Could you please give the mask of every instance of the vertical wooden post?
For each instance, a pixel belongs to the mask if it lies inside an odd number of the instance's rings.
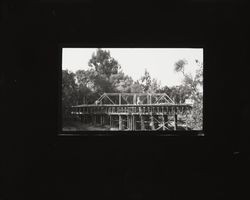
[[[133,103],[135,106],[136,102],[136,94],[134,94],[133,99]]]
[[[168,115],[164,115],[164,123],[168,122]]]
[[[174,117],[174,130],[177,130],[177,114],[175,112]]]
[[[134,119],[134,130],[138,129],[137,128],[136,123],[137,119],[135,118],[137,118],[135,114]]]
[[[112,128],[112,119],[111,116],[113,115],[110,115],[110,128]]]
[[[151,123],[150,121],[151,127],[152,128],[150,129],[155,130],[154,123],[153,115],[151,113],[150,119]]]
[[[121,93],[119,93],[119,105],[121,105]]]
[[[165,129],[165,124],[164,115],[162,113],[162,118],[163,128],[163,132]]]
[[[132,130],[131,123],[131,116],[129,116],[129,122],[128,120],[129,124],[129,130]]]
[[[130,124],[131,122],[131,130],[133,130],[133,115],[131,115]]]
[[[130,120],[131,130],[133,130],[133,115],[131,115]]]
[[[130,131],[131,129],[131,118],[132,117],[128,116],[128,127]]]
[[[122,117],[123,116],[119,115],[119,130],[122,130]]]
[[[132,130],[134,130],[134,115],[132,115],[131,118],[132,118],[131,121]]]
[[[141,115],[141,130],[142,130],[146,129],[144,127],[143,115]]]
[[[188,115],[186,114],[185,127],[186,130],[188,130]]]
[[[127,118],[126,125],[127,125],[127,129],[129,129],[128,121],[129,123],[128,114],[126,118]]]

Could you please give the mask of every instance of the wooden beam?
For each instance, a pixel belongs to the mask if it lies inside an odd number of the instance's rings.
[[[150,126],[152,130],[155,130],[154,122],[154,118],[152,114],[150,117]]]
[[[141,119],[141,130],[145,130],[144,120],[143,119],[143,115],[140,115]]]
[[[186,114],[185,127],[186,130],[188,130],[188,115]]]
[[[170,103],[174,103],[174,102],[165,92],[164,95],[172,102]]]
[[[110,128],[112,128],[112,115],[108,115],[110,116]]]
[[[121,97],[127,102],[128,105],[129,103],[127,100],[127,99],[124,98],[124,96]]]
[[[119,93],[119,105],[121,105],[121,93]]]
[[[137,116],[133,115],[133,120],[134,130],[136,130],[136,117]]]
[[[163,128],[163,132],[165,129],[165,125],[164,116],[162,114],[162,120]]]
[[[174,117],[174,130],[177,130],[177,114],[175,114]]]
[[[119,130],[122,130],[122,117],[123,116],[119,115]]]
[[[105,97],[106,97],[114,104],[115,104],[106,94]]]
[[[84,104],[86,105],[82,105],[72,106],[72,108],[88,107],[118,107],[121,105],[115,104],[105,104],[101,105],[89,104]],[[160,104],[160,106],[173,107],[184,107],[188,109],[191,109],[192,107],[192,106],[185,104],[173,104],[163,103],[165,104]],[[131,107],[138,106],[136,107],[143,106],[141,105],[137,105],[127,104],[129,105],[122,105],[124,106]],[[144,107],[145,106],[159,106],[159,104],[143,104]]]

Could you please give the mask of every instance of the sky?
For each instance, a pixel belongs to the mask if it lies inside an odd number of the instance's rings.
[[[193,75],[198,67],[194,60],[196,59],[203,63],[203,48],[101,48],[110,51],[111,57],[117,60],[125,74],[131,76],[135,82],[143,76],[145,69],[149,72],[152,78],[156,78],[161,84],[161,86],[169,86],[180,85],[183,79],[183,75],[174,71],[174,63],[181,59],[186,59],[188,63],[185,67],[185,72],[190,73]],[[68,69],[70,71],[75,72],[80,69],[84,69],[85,70],[90,69],[88,62],[91,58],[93,52],[96,52],[96,48],[63,48],[62,57],[62,70]]]

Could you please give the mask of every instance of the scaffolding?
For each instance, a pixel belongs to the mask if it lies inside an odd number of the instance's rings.
[[[110,130],[130,130],[134,131],[138,130],[142,131],[151,130],[161,130],[165,131],[170,130],[177,130],[181,127],[187,130],[188,128],[187,124],[188,116],[191,112],[192,106],[188,104],[177,104],[165,93],[104,93],[100,98],[96,100],[94,104],[87,104],[72,106],[72,110],[71,114],[75,116],[79,119],[84,123],[91,123],[94,125],[105,125],[109,126]]]

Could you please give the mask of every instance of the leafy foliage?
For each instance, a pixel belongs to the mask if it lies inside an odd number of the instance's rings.
[[[149,91],[151,84],[152,80],[151,82],[151,77],[148,71],[145,69],[144,75],[142,76],[140,80],[143,91],[144,93],[145,91],[145,93]]]
[[[140,81],[136,81],[135,83],[131,85],[131,92],[134,93],[142,93],[143,91],[143,89],[140,83],[138,82]]]
[[[178,61],[175,63],[175,70],[176,72],[180,72],[184,73],[184,67],[187,63],[188,62],[184,59],[182,59]]]
[[[101,74],[108,78],[113,74],[117,74],[120,67],[119,63],[113,58],[110,55],[110,51],[103,50],[99,48],[98,50],[97,48],[97,52],[92,54],[92,58],[90,59],[88,64],[90,67],[94,67],[96,72],[99,74]]]
[[[112,83],[112,87],[115,92],[131,92],[131,86],[133,83],[133,79],[127,75],[123,74],[125,73],[121,71],[119,71],[119,73],[112,75],[111,74],[110,81]]]
[[[62,73],[62,111],[63,119],[71,118],[70,117],[70,109],[72,105],[77,104],[77,99],[78,95],[77,90],[77,86],[75,82],[75,74],[67,70],[63,70]]]
[[[179,61],[175,63],[175,71],[179,72],[181,71],[184,76],[183,83],[184,88],[185,86],[185,91],[189,92],[186,95],[191,99],[194,101],[192,112],[192,113],[189,118],[189,122],[188,125],[193,129],[201,130],[203,126],[203,91],[201,90],[203,85],[203,63],[201,63],[197,60],[196,59],[196,64],[197,64],[199,68],[196,72],[195,76],[193,79],[192,75],[184,73],[184,67],[187,62],[182,60],[179,60]],[[183,94],[183,92],[180,93]]]

